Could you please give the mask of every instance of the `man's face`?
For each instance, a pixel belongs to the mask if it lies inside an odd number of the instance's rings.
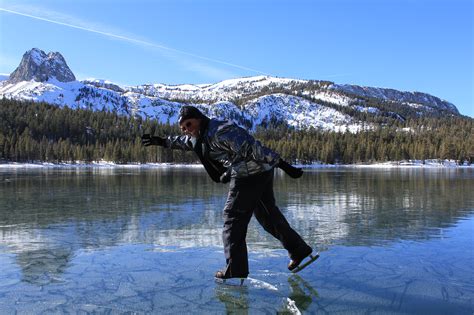
[[[183,133],[191,136],[197,138],[199,134],[200,126],[200,120],[195,118],[190,118],[185,120],[180,123],[180,128]]]

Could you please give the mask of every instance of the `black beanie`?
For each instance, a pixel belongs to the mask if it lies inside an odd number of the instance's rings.
[[[178,123],[181,124],[181,122],[187,119],[193,118],[197,119],[201,119],[208,120],[209,118],[203,114],[200,110],[195,107],[187,105],[181,107],[180,112],[178,119]]]

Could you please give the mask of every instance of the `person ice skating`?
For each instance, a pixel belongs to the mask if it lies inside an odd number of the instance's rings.
[[[142,136],[142,142],[144,146],[156,145],[174,149],[193,150],[214,182],[229,183],[229,191],[223,212],[224,223],[223,234],[223,240],[226,263],[225,269],[216,272],[215,277],[222,280],[232,278],[247,278],[249,272],[246,239],[248,224],[253,214],[265,230],[279,240],[288,252],[291,260],[288,265],[288,270],[295,270],[306,257],[310,256],[312,249],[289,224],[275,203],[273,188],[274,168],[279,167],[293,178],[300,178],[303,173],[302,169],[296,168],[286,162],[276,153],[263,145],[242,128],[232,122],[210,119],[195,107],[191,106],[183,106],[180,111],[178,122],[181,130],[184,135],[178,136],[159,137],[146,134]]]

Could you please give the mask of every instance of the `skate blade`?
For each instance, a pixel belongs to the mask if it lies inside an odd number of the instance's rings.
[[[319,258],[319,252],[314,255],[308,255],[310,256],[306,257],[310,259],[308,260],[291,271],[293,273],[297,273],[302,270],[309,265]]]
[[[216,278],[216,277],[214,278],[216,283],[224,285],[237,287],[241,287],[244,285],[244,281],[248,278],[232,278],[226,279]]]

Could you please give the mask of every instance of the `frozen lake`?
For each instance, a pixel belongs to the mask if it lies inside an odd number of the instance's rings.
[[[213,274],[225,264],[221,239],[222,213],[228,186],[213,183],[201,168],[157,168],[139,169],[108,168],[0,169],[0,313],[149,313],[172,314],[190,313],[217,314],[334,313],[473,314],[474,307],[474,169],[309,169],[301,179],[294,180],[278,172],[275,178],[275,192],[278,204],[294,228],[321,253],[320,259],[298,275],[291,275],[286,268],[288,260],[285,250],[252,219],[247,238],[251,280],[241,289],[214,284]]]

